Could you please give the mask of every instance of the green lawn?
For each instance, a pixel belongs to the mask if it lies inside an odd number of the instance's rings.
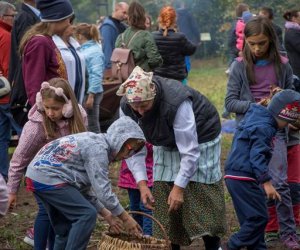
[[[225,73],[226,67],[219,59],[212,59],[205,61],[194,61],[192,64],[192,69],[189,75],[189,86],[190,86],[199,91],[207,97],[216,107],[221,115],[223,109],[224,103],[224,99],[226,92],[227,77]]]

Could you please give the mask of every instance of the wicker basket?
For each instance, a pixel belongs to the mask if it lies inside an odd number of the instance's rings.
[[[148,217],[158,224],[164,235],[164,239],[157,239],[153,237],[147,237],[143,236],[139,237],[125,233],[117,234],[113,234],[108,232],[104,232],[100,241],[98,245],[98,250],[156,250],[154,249],[161,250],[171,250],[171,245],[169,239],[164,228],[159,221],[150,215],[143,213],[144,212],[131,211],[130,214],[139,214]]]

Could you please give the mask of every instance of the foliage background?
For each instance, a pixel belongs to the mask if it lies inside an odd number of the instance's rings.
[[[227,34],[235,17],[235,8],[238,3],[243,2],[239,0],[161,0],[140,0],[148,13],[152,16],[154,21],[156,20],[159,10],[163,5],[176,3],[176,1],[183,2],[196,19],[201,33],[210,32],[212,40],[210,42],[202,43],[197,53],[197,57],[213,57],[217,55],[226,55],[226,48]],[[111,14],[114,0],[71,0],[75,11],[77,22],[84,22],[95,23],[99,16],[106,16]],[[264,6],[269,6],[274,9],[275,17],[275,22],[282,27],[284,23],[282,16],[285,11],[289,9],[295,8],[300,10],[300,5],[299,0],[290,0],[286,1],[278,0],[247,0],[246,3],[250,6],[252,14],[258,13],[259,7]],[[6,0],[19,6],[21,1],[19,0]],[[131,2],[131,0],[118,0],[121,1]]]

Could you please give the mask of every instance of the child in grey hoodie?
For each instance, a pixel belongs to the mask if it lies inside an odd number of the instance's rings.
[[[142,130],[133,120],[128,117],[121,117],[110,126],[106,134],[98,134],[87,132],[66,136],[53,141],[45,145],[37,154],[28,167],[26,175],[27,189],[34,192],[42,201],[47,211],[56,235],[54,249],[86,249],[91,234],[96,223],[97,213],[100,213],[110,225],[113,232],[120,232],[122,226],[120,222],[116,217],[120,218],[126,230],[132,233],[139,233],[141,230],[137,223],[133,220],[123,208],[115,194],[113,193],[108,176],[109,171],[108,169],[110,162],[127,158],[131,156],[144,147],[145,139]],[[142,167],[141,172],[146,171]]]

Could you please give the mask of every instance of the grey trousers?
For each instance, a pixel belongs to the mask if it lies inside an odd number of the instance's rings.
[[[287,182],[287,148],[285,138],[277,134],[273,142],[274,146],[271,160],[269,164],[269,173],[272,178],[272,183],[276,190],[281,196],[281,201],[276,200],[275,203],[278,221],[280,229],[280,233],[281,237],[285,238],[288,234],[296,234],[296,227],[293,214],[293,210],[289,186]]]
[[[104,92],[95,94],[94,99],[93,109],[86,109],[88,120],[88,129],[90,132],[99,133],[101,132],[99,119],[100,113],[100,104],[103,98],[103,93]],[[84,100],[84,104],[86,102],[87,98],[87,96],[85,96]]]
[[[56,189],[44,191],[36,191],[35,193],[41,200],[48,214],[56,236],[55,237],[54,250],[83,250],[87,247],[91,235],[96,223],[97,216],[97,212],[94,206],[74,187],[68,185]]]

